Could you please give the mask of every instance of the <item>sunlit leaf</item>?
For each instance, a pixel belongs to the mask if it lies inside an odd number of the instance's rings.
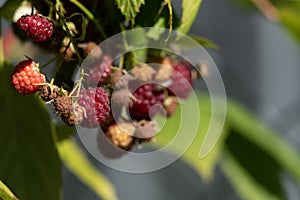
[[[218,46],[213,42],[206,38],[198,36],[193,35],[189,35],[190,37],[196,41],[196,42],[204,47],[215,49],[218,49]]]
[[[298,183],[300,186],[300,172],[299,168],[300,164],[300,156],[295,148],[291,145],[287,143],[284,139],[280,137],[269,129],[264,126],[248,111],[244,107],[237,103],[231,101],[228,105],[227,119],[227,123],[230,128],[234,131],[253,143],[259,147],[267,153],[285,170],[290,173],[293,177]]]
[[[299,10],[300,12],[300,7],[279,7],[279,11],[281,18],[281,22],[294,37],[299,43],[300,41],[300,15]]]
[[[52,127],[50,118],[45,106],[37,96],[33,95],[19,95],[10,85],[10,77],[12,69],[11,65],[7,64],[0,67],[0,105],[1,109],[0,122],[1,129],[0,138],[0,156],[1,160],[0,165],[0,179],[8,185],[21,200],[56,200],[60,199],[61,181],[61,176],[60,161],[54,143],[52,135]]]
[[[1,181],[0,182],[0,199],[2,198],[4,200],[17,200],[17,198],[15,196],[5,184]]]
[[[199,9],[202,2],[202,0],[183,0],[182,3],[182,13],[181,24],[178,28],[178,32],[179,31],[183,33],[188,33],[197,15]]]
[[[113,186],[109,180],[95,167],[93,165],[88,159],[81,149],[72,138],[71,138],[60,141],[57,145],[58,149],[62,160],[68,169],[92,190],[101,198],[107,200],[118,200],[117,196]]]
[[[136,17],[137,13],[139,13],[140,9],[140,8],[144,3],[145,5],[145,0],[117,0],[116,2],[118,7],[123,15],[124,15],[127,20],[128,20],[132,19]]]
[[[223,133],[214,147],[212,151],[205,157],[201,159],[199,157],[199,152],[200,148],[203,143],[205,137],[209,126],[211,122],[211,105],[210,101],[209,96],[205,95],[198,95],[197,98],[200,108],[200,120],[198,128],[196,131],[196,135],[188,149],[184,153],[180,158],[184,160],[197,171],[202,179],[206,181],[210,181],[212,179],[214,170],[217,163],[221,154],[222,149],[224,142],[226,138],[227,128],[224,126]],[[162,129],[156,137],[156,142],[153,144],[159,146],[164,146],[168,144],[175,136],[178,132],[178,128],[181,124],[182,118],[181,114],[180,109],[177,109],[176,114],[167,120]],[[189,119],[185,119],[185,120],[192,123],[194,121],[194,117],[192,113],[196,112],[194,103],[190,99],[183,103],[185,104],[184,110],[185,109],[192,111]],[[179,150],[175,147],[181,145],[179,140],[178,144],[175,144],[172,150],[173,153]],[[191,131],[195,131],[188,128],[183,129],[186,132]],[[163,119],[158,118],[159,122]],[[191,126],[188,123],[187,126]]]

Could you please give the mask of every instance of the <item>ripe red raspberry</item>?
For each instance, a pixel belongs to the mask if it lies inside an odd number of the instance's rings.
[[[171,80],[172,82],[170,86],[168,87],[171,94],[176,96],[180,98],[186,99],[192,89],[191,85],[192,83],[192,78],[191,69],[190,65],[186,62],[182,62],[184,61],[180,62],[179,62],[172,66]]]
[[[154,108],[154,105],[163,105],[163,101],[165,97],[163,90],[157,90],[157,88],[155,88],[159,85],[152,83],[148,83],[150,84],[145,84],[138,88],[133,92],[133,95],[136,99],[131,104],[129,108],[129,112],[132,118],[139,119],[145,119],[149,120],[151,116],[158,114],[160,110],[160,106],[155,106]]]
[[[89,74],[88,72],[89,78],[89,80],[90,84],[95,85],[95,86],[104,82],[106,78],[110,75],[111,71],[111,66],[112,60],[109,56],[105,55],[104,55],[100,64],[95,66],[95,67],[89,69]]]
[[[81,89],[78,101],[77,103],[85,109],[85,117],[82,123],[80,124],[84,127],[91,128],[95,128],[101,123],[105,121],[110,115],[110,102],[107,94],[104,88],[100,87],[96,87],[98,88]]]
[[[33,40],[37,42],[42,42],[51,37],[51,36],[53,32],[53,22],[49,19],[40,14],[37,14],[33,15],[24,15],[20,18],[18,19],[17,24],[18,26],[24,34]]]
[[[13,73],[11,77],[11,84],[19,93],[24,94],[32,94],[39,90],[41,84],[45,83],[45,76],[39,72],[38,66],[37,65],[34,61],[30,60],[25,60],[21,62],[14,68]]]

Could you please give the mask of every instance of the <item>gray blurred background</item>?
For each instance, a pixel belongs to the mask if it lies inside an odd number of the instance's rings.
[[[264,122],[284,136],[289,142],[297,147],[300,153],[300,139],[299,135],[300,127],[299,119],[300,103],[299,87],[300,83],[300,55],[299,47],[282,26],[267,21],[261,14],[236,5],[230,0],[204,0],[200,12],[190,33],[207,37],[213,41],[220,47],[220,51],[209,51],[220,70],[222,74],[228,96],[237,99],[249,108]],[[211,200],[235,200],[239,199],[217,168],[213,183],[204,184],[193,170],[183,163],[179,161],[159,171],[145,174],[129,174],[116,171],[106,167],[91,158],[94,163],[106,174],[116,187],[117,193],[121,200],[179,200],[183,199],[194,200],[198,199]],[[97,196],[65,169],[63,169],[64,200],[97,200]],[[288,200],[300,200],[300,191],[289,177],[283,173],[282,180],[288,194]],[[173,1],[177,11],[180,10],[181,1]]]

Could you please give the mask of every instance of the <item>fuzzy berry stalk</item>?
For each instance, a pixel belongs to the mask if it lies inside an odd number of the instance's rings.
[[[41,84],[45,83],[46,80],[44,75],[39,72],[39,70],[38,66],[34,61],[30,60],[25,60],[21,62],[14,68],[13,73],[11,77],[11,85],[21,94],[32,94],[39,90]]]

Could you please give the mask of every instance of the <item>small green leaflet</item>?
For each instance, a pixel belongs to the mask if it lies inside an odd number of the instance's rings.
[[[140,7],[144,4],[145,4],[145,0],[117,0],[117,5],[121,12],[125,17],[127,20],[134,19],[139,11],[140,11]]]

